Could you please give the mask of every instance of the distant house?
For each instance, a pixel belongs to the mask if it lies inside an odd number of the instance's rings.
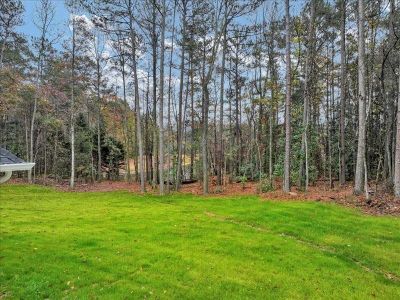
[[[11,178],[12,172],[17,171],[26,171],[32,169],[32,167],[36,164],[34,163],[28,163],[13,154],[7,150],[3,148],[0,148],[0,184],[5,182],[9,180]]]

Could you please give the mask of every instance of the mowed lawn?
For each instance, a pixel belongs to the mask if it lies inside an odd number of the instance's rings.
[[[290,202],[262,201],[257,197],[225,198],[201,197],[189,195],[154,196],[133,194],[128,192],[86,193],[61,192],[37,186],[3,185],[0,189],[0,298],[94,299],[98,298],[115,299],[149,298],[158,299],[276,299],[280,298],[381,299],[400,299],[400,219],[393,217],[374,217],[335,205],[313,202]]]

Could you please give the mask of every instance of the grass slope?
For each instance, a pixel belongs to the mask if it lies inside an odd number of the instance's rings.
[[[159,299],[182,298],[223,298],[227,299],[244,298],[301,298],[364,299],[369,298],[400,299],[400,219],[392,217],[373,217],[334,205],[311,202],[262,202],[257,197],[227,198],[220,199],[183,195],[176,195],[165,197],[136,195],[126,192],[92,193],[67,193],[36,186],[6,186],[0,187],[0,298],[77,298],[81,299],[104,298],[114,299],[127,298],[155,298]]]

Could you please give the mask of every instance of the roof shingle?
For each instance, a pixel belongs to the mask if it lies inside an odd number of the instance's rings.
[[[25,163],[25,161],[21,159],[7,150],[3,148],[0,148],[0,165],[8,164],[12,164]]]

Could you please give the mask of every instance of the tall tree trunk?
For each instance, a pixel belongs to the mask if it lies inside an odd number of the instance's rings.
[[[153,0],[152,23],[152,58],[153,62],[152,66],[153,86],[152,85],[153,91],[153,107],[152,111],[153,115],[152,119],[152,138],[153,136],[152,143],[152,187],[155,188],[157,183],[157,110],[157,104],[156,106],[157,98],[157,77],[156,79],[157,73],[157,46],[156,23],[156,5],[157,5],[155,0]]]
[[[29,141],[28,124],[28,119],[26,115],[24,115],[25,138],[25,148],[26,156],[26,160],[29,161],[30,154],[29,153]]]
[[[341,38],[340,43],[341,49],[340,53],[341,71],[340,97],[340,136],[339,159],[339,181],[340,185],[344,185],[346,180],[345,174],[346,174],[345,148],[345,120],[346,98],[346,59],[345,36],[346,14],[346,0],[342,0],[341,5],[341,19],[340,34]]]
[[[228,2],[224,2],[224,18],[220,28],[216,27],[215,30],[212,48],[210,52],[211,52],[209,59],[206,60],[206,52],[205,43],[203,43],[203,68],[201,81],[202,93],[202,115],[203,119],[202,142],[202,151],[203,183],[203,194],[208,194],[209,190],[208,173],[208,120],[209,102],[210,98],[209,93],[209,83],[212,77],[219,47],[221,39],[228,25],[228,16],[233,6],[228,9]],[[209,64],[209,66],[206,74],[205,70],[205,66],[207,60]]]
[[[364,18],[364,0],[358,0],[358,32],[359,30],[358,39],[358,95],[359,111],[358,138],[357,157],[355,179],[354,193],[357,195],[361,194],[363,190],[364,163],[366,147],[366,100],[365,77],[365,55]]]
[[[126,169],[125,169],[127,176],[126,178],[129,183],[131,182],[130,155],[131,151],[131,143],[129,125],[129,120],[128,122],[129,115],[128,115],[130,110],[126,95],[126,78],[125,67],[126,63],[125,58],[125,53],[122,47],[120,47],[120,51],[122,51],[120,54],[121,73],[122,77],[123,98],[124,104],[124,122],[125,134],[126,148],[125,157]]]
[[[41,45],[39,50],[36,80],[36,91],[34,97],[33,111],[32,114],[30,126],[30,154],[29,161],[31,162],[35,162],[34,151],[35,128],[35,124],[37,112],[38,100],[39,95],[41,87],[42,69],[42,59],[44,48],[44,41],[45,37],[43,32],[43,34],[41,38]],[[32,174],[35,170],[35,165],[33,168],[28,171],[28,180],[31,184],[33,180],[32,178]]]
[[[226,48],[227,44],[226,37],[226,30],[225,30],[223,38],[222,56],[221,75],[220,89],[219,118],[219,133],[218,140],[219,138],[218,145],[218,155],[217,178],[217,185],[222,187],[223,181],[223,165],[224,161],[223,154],[223,121],[224,115],[223,111],[224,107],[224,94],[225,66]]]
[[[45,181],[47,177],[47,139],[48,141],[47,136],[47,130],[45,130],[44,133],[44,164],[43,177]]]
[[[396,197],[400,199],[400,64],[399,66],[398,73],[399,77],[398,80],[397,111],[397,120],[396,139],[395,155],[394,176],[394,192]]]
[[[386,113],[385,148],[384,171],[384,175],[387,182],[391,183],[393,178],[393,172],[394,168],[392,167],[393,159],[392,151],[391,147],[392,143],[392,138],[394,138],[393,130],[394,130],[393,126],[394,124],[393,120],[394,116],[392,101],[388,96],[386,92],[385,85],[385,67],[386,61],[388,61],[389,55],[395,48],[398,41],[396,38],[394,30],[395,28],[395,5],[394,0],[390,0],[389,31],[389,45],[388,50],[384,52],[382,64],[381,69],[381,76],[380,80],[381,84],[381,92],[383,101],[386,103]]]
[[[208,194],[209,190],[208,175],[208,121],[209,99],[209,92],[207,83],[202,82],[203,104],[203,122],[202,135],[202,158],[203,180],[203,194]]]
[[[333,76],[330,72],[330,65],[333,69],[334,59],[334,47],[332,43],[332,60],[327,62],[327,79],[326,108],[327,137],[328,159],[328,169],[329,187],[333,189],[332,168],[332,152],[331,131],[331,112],[333,108],[334,96],[334,87]],[[327,44],[327,59],[329,56],[329,47]]]
[[[194,174],[194,169],[195,149],[194,145],[195,141],[195,135],[194,128],[195,130],[194,111],[194,79],[193,58],[193,50],[191,49],[189,53],[190,67],[190,88],[191,108],[191,132],[190,163],[190,178],[192,181]]]
[[[203,194],[207,195],[209,191],[208,174],[208,148],[207,146],[208,134],[208,83],[206,80],[205,76],[206,54],[205,44],[203,45],[203,62],[202,71],[203,75],[202,90],[202,135],[201,142],[202,160],[203,190]]]
[[[274,5],[271,23],[271,32],[268,51],[269,59],[269,67],[271,75],[271,81],[272,85],[271,92],[271,99],[269,107],[269,148],[268,153],[269,177],[270,185],[273,185],[273,154],[274,124],[274,115],[276,110],[275,103],[277,82],[278,76],[276,71],[275,58],[274,48],[275,34],[276,27],[274,14],[276,11],[276,1]]]
[[[234,144],[234,140],[233,119],[233,111],[232,102],[229,98],[228,103],[229,110],[228,108],[229,113],[228,117],[229,123],[229,153],[233,153]],[[229,168],[230,180],[232,179],[234,170],[233,161],[232,157],[230,157],[229,162]],[[228,72],[228,90],[231,91],[232,89],[232,83],[231,72]],[[231,70],[232,62],[232,58],[230,58],[229,61],[229,70]]]
[[[149,122],[151,123],[152,121],[150,117],[151,111],[149,106],[150,100],[150,67],[147,71],[146,84],[145,96],[144,113],[144,125],[143,129],[144,129],[143,139],[144,147],[145,173],[145,180],[152,184],[152,170],[151,165],[152,167],[151,147],[152,145],[150,139],[153,137],[149,134]]]
[[[176,182],[176,190],[179,190],[181,184],[182,156],[182,127],[183,129],[182,122],[183,96],[184,76],[184,66],[186,35],[186,21],[187,5],[187,1],[183,0],[182,23],[182,41],[181,50],[180,73],[179,97],[178,109],[177,132],[177,150],[178,154],[177,159]]]
[[[175,30],[175,25],[176,5],[176,1],[174,1],[173,21],[172,28],[171,49],[169,63],[168,89],[168,97],[167,104],[168,108],[167,119],[167,150],[168,154],[167,163],[167,193],[171,192],[170,191],[171,181],[171,149],[173,144],[171,138],[172,134],[171,113],[171,86],[172,68],[173,54],[174,50]]]
[[[290,33],[290,15],[289,0],[285,0],[286,20],[285,24],[286,28],[286,88],[285,111],[285,150],[284,169],[284,173],[283,192],[290,192],[290,162],[291,138],[291,118],[290,114],[291,98],[291,64]]]
[[[235,50],[235,80],[234,78],[235,84],[235,141],[237,149],[235,160],[236,162],[235,164],[236,176],[241,176],[240,172],[241,162],[242,157],[241,154],[241,145],[240,141],[241,139],[240,134],[241,136],[240,127],[240,111],[239,107],[240,87],[240,82],[238,66],[239,62],[239,49],[240,45],[239,42],[239,38],[236,39]]]
[[[160,84],[159,97],[160,95],[159,104],[159,189],[160,195],[164,195],[164,123],[163,125],[164,119],[163,111],[164,99],[164,56],[165,48],[164,50],[165,42],[165,29],[166,9],[166,5],[165,0],[163,0],[162,14],[161,25],[161,43],[160,47],[161,51],[160,56]]]
[[[71,142],[71,166],[70,183],[70,187],[74,189],[75,183],[75,97],[74,93],[75,85],[75,29],[75,18],[73,18],[72,25],[72,55],[71,78],[71,106],[70,119],[71,125],[70,123],[71,128],[70,130],[71,138],[70,136]]]
[[[137,69],[136,52],[136,37],[134,32],[133,23],[133,14],[131,4],[131,0],[128,0],[129,10],[129,23],[131,43],[132,57],[132,65],[134,84],[134,97],[136,112],[136,135],[139,151],[139,162],[138,162],[140,170],[140,182],[141,192],[144,193],[145,191],[144,156],[143,151],[143,142],[142,137],[141,118],[140,110],[139,93],[139,89]]]
[[[305,155],[305,166],[302,157],[300,163],[300,168],[299,185],[302,186],[303,184],[303,178],[305,174],[305,179],[304,183],[305,189],[307,192],[309,181],[308,152],[308,138],[309,114],[309,106],[311,95],[311,84],[313,80],[311,73],[313,69],[312,64],[314,48],[315,35],[314,31],[315,13],[316,0],[310,0],[311,7],[310,8],[310,18],[308,31],[307,49],[305,65],[305,79],[304,96],[303,119],[303,128],[301,148],[301,153]]]
[[[36,119],[38,102],[38,95],[37,95],[40,91],[42,83],[42,78],[43,66],[45,55],[46,48],[52,45],[47,45],[48,41],[48,31],[54,17],[54,8],[50,0],[41,0],[39,6],[39,15],[38,13],[39,20],[38,24],[40,24],[39,27],[40,33],[38,55],[37,65],[36,86],[36,93],[34,96],[34,103],[33,110],[30,127],[30,161],[34,163],[36,155],[34,154],[35,123]],[[32,182],[32,171],[35,175],[36,168],[34,167],[28,171],[28,178],[29,182]],[[35,143],[38,144],[38,138]],[[4,39],[4,44],[6,41]]]
[[[100,85],[101,78],[100,69],[100,58],[98,57],[96,61],[97,80],[96,84],[97,96],[97,145],[98,163],[97,168],[98,166],[97,176],[97,180],[101,180],[102,178],[102,172],[101,167],[102,163],[101,150],[101,106]]]
[[[29,160],[30,162],[34,162],[34,128],[37,111],[37,100],[38,96],[36,95],[34,95],[34,103],[31,121],[30,128],[30,156]],[[32,182],[32,173],[34,168],[33,168],[28,171],[28,180],[31,184]],[[39,93],[39,78],[38,80],[37,89],[36,93]],[[39,71],[39,66],[38,68],[38,73]]]

